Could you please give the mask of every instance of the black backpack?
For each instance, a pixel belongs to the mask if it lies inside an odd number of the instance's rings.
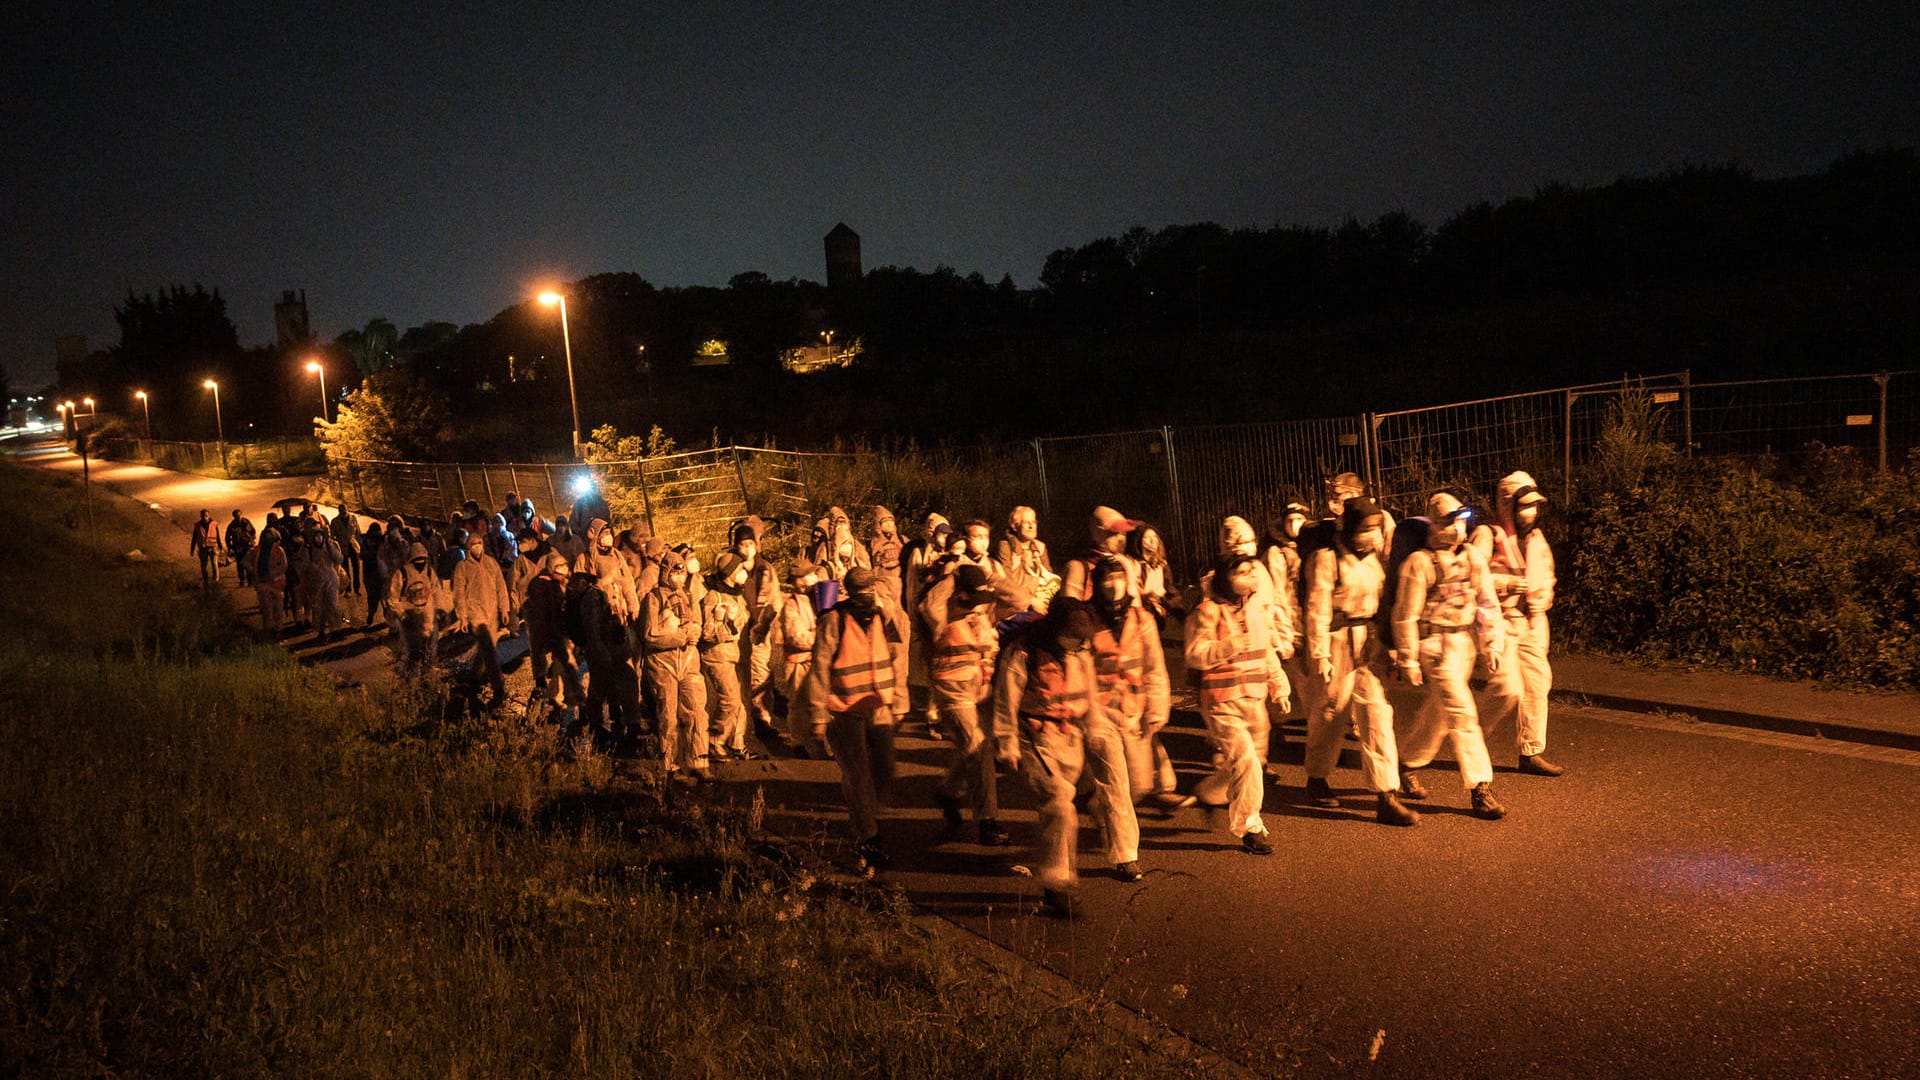
[[[1309,592],[1309,576],[1314,558],[1319,551],[1333,548],[1339,532],[1339,520],[1334,518],[1324,518],[1304,525],[1296,539],[1297,549],[1300,561],[1295,584],[1295,595],[1300,598],[1301,608],[1305,609]],[[1335,559],[1335,590],[1339,588],[1339,561]]]
[[[1409,557],[1427,549],[1432,523],[1427,516],[1405,518],[1397,524],[1385,567],[1385,575],[1377,618],[1383,630],[1390,627],[1392,611],[1397,593],[1397,584],[1402,566]]]
[[[590,614],[586,609],[589,599],[588,595],[598,587],[591,575],[575,573],[569,576],[565,587],[562,611],[562,625],[567,638],[583,651],[590,647],[594,630],[590,622]]]

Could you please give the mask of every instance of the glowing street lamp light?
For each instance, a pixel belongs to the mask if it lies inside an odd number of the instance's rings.
[[[143,389],[135,392],[135,397],[142,403],[145,420],[146,436],[147,440],[151,443],[151,423],[149,395]]]
[[[89,415],[97,415],[97,409],[95,401],[90,396],[83,398],[83,404],[89,408]]]
[[[224,464],[224,428],[220,401],[219,386],[216,380],[206,378],[203,382],[203,389],[212,391],[216,408],[217,439],[220,445]]]
[[[570,340],[565,295],[550,291],[540,294],[538,300],[545,306],[558,306],[563,333],[563,346],[568,377],[570,402],[572,414],[572,445],[576,457],[580,457],[580,424],[571,357]]]
[[[324,366],[316,360],[309,360],[306,365],[307,372],[316,375],[319,381],[319,387],[322,407],[321,420],[329,422],[328,411],[328,401],[325,388]]]

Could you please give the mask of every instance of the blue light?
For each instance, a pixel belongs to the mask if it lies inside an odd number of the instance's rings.
[[[573,493],[577,496],[584,496],[591,493],[594,489],[594,479],[591,474],[583,474],[575,480],[572,486]]]

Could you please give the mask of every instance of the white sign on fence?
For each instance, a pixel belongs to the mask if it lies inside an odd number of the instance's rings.
[[[1846,418],[1846,426],[1871,426],[1874,422],[1874,414],[1849,414]]]
[[[1680,401],[1680,394],[1676,391],[1665,391],[1663,392],[1656,392],[1653,396],[1654,403],[1659,404],[1673,403]]]

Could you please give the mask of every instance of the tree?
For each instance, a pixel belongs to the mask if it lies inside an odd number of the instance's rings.
[[[432,460],[450,437],[451,416],[445,398],[430,388],[424,380],[401,369],[391,367],[368,376],[337,410],[337,418],[333,423],[320,422],[315,430],[330,460],[349,458],[384,460]]]
[[[395,325],[381,316],[370,320],[363,329],[345,331],[336,338],[336,343],[348,351],[362,375],[371,375],[392,366],[396,360],[396,348],[401,337]]]

